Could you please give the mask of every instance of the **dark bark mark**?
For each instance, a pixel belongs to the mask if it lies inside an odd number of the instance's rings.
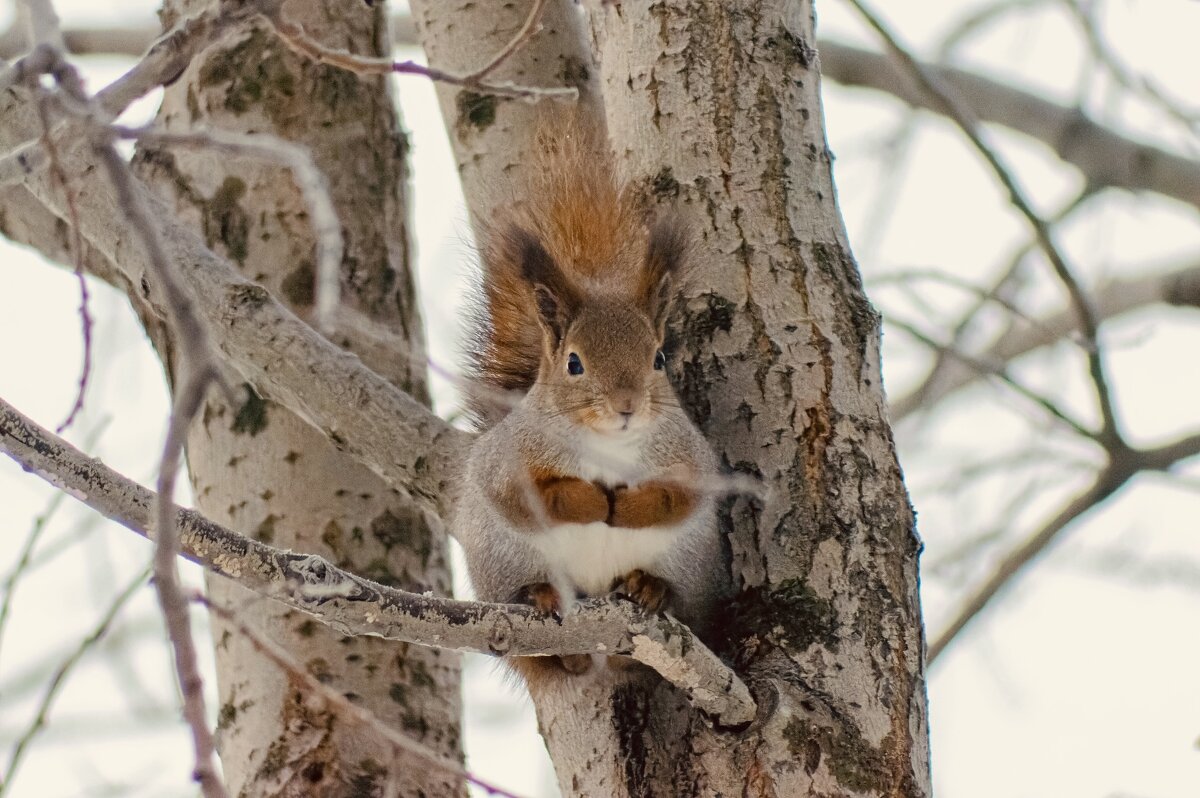
[[[456,98],[457,120],[455,125],[457,136],[462,140],[469,140],[471,133],[484,131],[495,122],[498,99],[495,95],[486,95],[471,91],[465,90],[459,92]]]
[[[612,720],[617,733],[619,749],[628,795],[640,797],[649,795],[653,781],[648,774],[647,759],[649,751],[646,735],[650,724],[650,709],[648,697],[642,686],[636,683],[626,683],[618,686],[613,692],[611,702]]]
[[[235,433],[248,434],[252,437],[258,434],[267,428],[268,420],[268,404],[254,389],[249,383],[243,383],[246,394],[245,401],[239,406],[231,428]]]

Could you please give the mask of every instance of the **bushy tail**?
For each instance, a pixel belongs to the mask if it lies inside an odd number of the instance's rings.
[[[510,189],[495,218],[479,223],[481,275],[470,304],[471,329],[463,351],[468,388],[464,392],[466,408],[479,425],[486,428],[499,421],[535,382],[542,353],[542,334],[538,324],[531,285],[525,277],[524,260],[532,237],[553,259],[566,278],[588,295],[629,290],[635,285],[646,244],[645,216],[636,196],[618,178],[607,149],[599,135],[583,129],[571,118],[556,115],[544,121],[538,132],[531,162],[523,170],[524,178]]]

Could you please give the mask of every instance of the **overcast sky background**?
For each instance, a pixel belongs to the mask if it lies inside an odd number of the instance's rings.
[[[930,714],[935,791],[943,798],[1088,798],[1099,796],[1194,798],[1200,789],[1200,470],[1194,464],[1178,477],[1141,478],[1093,520],[1085,518],[964,635],[930,674]],[[935,269],[984,286],[1026,235],[987,169],[946,122],[921,115],[913,144],[901,158],[883,147],[907,116],[898,104],[873,94],[826,86],[826,112],[840,201],[868,285],[902,269]],[[931,632],[946,620],[964,584],[986,572],[994,556],[929,576],[965,534],[1015,514],[1014,528],[1029,530],[1084,484],[1095,453],[1035,420],[1012,396],[982,385],[945,404],[936,419],[904,423],[896,431],[926,546],[923,598]],[[102,651],[76,672],[14,784],[15,796],[190,795],[190,746],[171,697],[173,680],[151,590],[146,587],[120,618]],[[92,627],[114,594],[149,562],[150,548],[124,529],[99,522],[68,499],[49,522],[37,559],[45,562],[20,585],[0,648],[0,769],[12,738],[27,725],[47,675]],[[70,274],[0,241],[0,396],[53,429],[73,402],[80,359],[76,287]],[[142,483],[151,485],[168,411],[160,367],[122,296],[93,285],[97,360],[84,418],[67,437],[79,444],[97,435],[90,451]],[[453,368],[458,295],[471,262],[466,217],[430,84],[412,77],[396,83],[413,144],[413,211],[431,359]],[[1084,54],[1065,14],[1049,1],[1012,17],[961,50],[960,61],[1070,104],[1082,93],[1089,111],[1142,138],[1197,157],[1199,145],[1150,106],[1115,102],[1111,84],[1086,72]],[[1200,327],[1195,314],[1159,308],[1105,330],[1122,416],[1134,443],[1152,443],[1194,430],[1200,417]],[[1200,259],[1200,222],[1195,211],[1159,198],[1114,194],[1100,199],[1063,229],[1061,239],[1090,284],[1112,275],[1134,275]],[[528,703],[495,677],[493,663],[473,657],[466,668],[469,766],[482,777],[530,798],[555,794]],[[1105,4],[1105,31],[1124,60],[1178,98],[1200,103],[1200,1],[1124,0]],[[1079,189],[1079,178],[1039,144],[995,131],[989,137],[1009,159],[1041,211],[1051,213]],[[8,573],[33,519],[55,492],[0,457],[0,580]],[[1029,358],[1015,373],[1093,419],[1080,358],[1067,347]],[[882,4],[903,37],[919,50],[936,41],[967,4],[946,0]],[[871,292],[878,307],[911,321],[952,315],[971,298],[939,285],[918,285],[927,307],[882,284]],[[948,475],[970,463],[1016,453],[1029,498],[1008,509],[1023,484],[1002,473],[955,495],[938,490]],[[148,19],[155,6],[145,0],[110,3],[58,0],[66,25]],[[896,396],[921,375],[927,357],[898,331],[885,334],[885,379]],[[874,40],[839,1],[821,0],[819,33],[874,46]],[[1062,289],[1032,267],[1038,308],[1061,307]],[[127,61],[87,59],[93,90],[119,74]],[[439,381],[441,408],[452,406],[448,387]]]

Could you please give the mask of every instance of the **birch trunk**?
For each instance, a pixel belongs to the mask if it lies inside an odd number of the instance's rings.
[[[200,56],[165,93],[158,121],[169,128],[206,125],[242,132],[265,132],[306,145],[328,180],[347,244],[342,264],[342,305],[334,340],[405,391],[427,402],[421,322],[415,298],[405,202],[407,145],[385,77],[367,79],[297,58],[267,29],[248,29]],[[397,491],[337,450],[336,444],[280,406],[254,396],[231,408],[214,394],[188,438],[188,462],[197,506],[210,518],[272,545],[319,554],[370,579],[411,590],[450,593],[445,539],[439,522],[414,510]],[[456,780],[417,758],[397,760],[388,744],[305,697],[228,625],[213,620],[220,696],[218,734],[224,772],[232,794],[249,796],[382,795],[389,784],[405,795],[457,795]],[[303,198],[287,172],[273,165],[175,149],[141,151],[135,160],[141,176],[204,236],[209,245],[307,318],[313,303],[314,243]],[[368,707],[386,723],[439,752],[460,759],[459,657],[453,652],[339,635],[304,615],[259,597],[220,577],[209,577],[211,595],[288,649],[315,676]],[[380,4],[292,0],[286,11],[319,41],[365,55],[389,54],[386,10]],[[166,25],[203,7],[197,0],[168,0],[162,14]],[[157,332],[156,344],[170,366],[172,343]]]
[[[811,3],[798,0],[627,0],[592,7],[591,25],[610,142],[628,175],[654,202],[674,205],[690,218],[699,239],[700,269],[671,328],[672,376],[690,412],[732,470],[760,478],[769,492],[764,501],[742,497],[729,501],[723,516],[740,593],[727,618],[727,639],[717,642],[753,688],[761,715],[747,730],[715,730],[658,679],[610,685],[580,681],[555,693],[535,696],[539,720],[565,796],[925,796],[930,793],[922,629],[917,589],[918,539],[888,425],[880,376],[878,316],[866,301],[837,207],[823,125]],[[491,201],[477,176],[476,145],[464,134],[461,93],[443,87],[443,108],[457,148],[467,196],[475,213],[486,213]],[[433,26],[423,3],[414,3],[423,42],[432,59],[446,51],[478,52],[471,29]]]

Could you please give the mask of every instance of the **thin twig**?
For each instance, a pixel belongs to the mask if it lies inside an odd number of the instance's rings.
[[[202,686],[186,601],[179,587],[176,559],[178,548],[172,503],[175,480],[179,469],[186,430],[201,405],[208,386],[215,383],[223,385],[212,348],[195,310],[193,299],[179,282],[172,264],[168,261],[159,233],[134,188],[128,165],[114,147],[110,131],[94,127],[87,131],[92,140],[92,148],[106,170],[116,192],[119,205],[142,245],[157,281],[162,285],[168,306],[168,315],[178,346],[177,387],[159,470],[156,532],[155,585],[174,652],[175,667],[184,702],[183,715],[191,729],[195,756],[195,776],[207,798],[223,798],[228,795],[217,771],[215,743],[207,723]],[[62,91],[76,103],[92,106],[76,70],[62,62],[54,74]],[[93,115],[100,116],[102,112],[92,108]]]
[[[34,558],[35,548],[62,500],[63,494],[58,492],[47,505],[46,509],[36,518],[23,544],[15,564],[0,588],[3,594],[3,599],[0,603],[0,649],[1,649],[7,619],[11,611],[11,607],[17,584],[24,574],[44,564],[49,558],[44,554]],[[110,418],[106,417],[89,432],[84,442],[85,449],[91,449],[99,438],[108,424]],[[53,550],[59,549],[55,540],[49,547]],[[4,691],[0,689],[0,695],[5,695]]]
[[[927,661],[930,665],[935,663],[947,647],[962,631],[1032,559],[1043,551],[1068,525],[1097,507],[1128,481],[1136,472],[1122,473],[1110,468],[1099,474],[1090,487],[1078,495],[1048,522],[1007,555],[988,577],[956,610],[953,618],[928,646]]]
[[[1034,231],[1040,247],[1066,290],[1077,315],[1087,353],[1089,371],[1101,413],[1102,424],[1099,436],[1111,458],[1115,459],[1128,448],[1120,429],[1108,383],[1098,336],[1098,322],[1092,304],[1054,240],[1050,225],[1037,213],[1013,174],[994,149],[984,142],[978,120],[937,77],[927,70],[898,41],[879,17],[860,0],[846,0],[880,36],[889,51],[924,89],[938,101],[943,110],[959,127],[990,166],[1008,192],[1012,203],[1026,219]]]
[[[574,99],[579,95],[576,87],[542,87],[520,86],[510,82],[486,83],[474,75],[458,75],[410,61],[395,61],[391,59],[359,56],[346,51],[327,47],[311,37],[301,25],[285,18],[277,7],[261,11],[262,16],[269,21],[283,42],[297,54],[320,63],[338,67],[357,74],[374,75],[397,73],[420,75],[435,81],[463,87],[485,94],[535,101],[546,98]],[[519,34],[513,50],[519,48],[528,39]],[[484,69],[485,75],[500,64],[490,63]],[[512,54],[503,52],[502,61]]]
[[[65,51],[65,44],[61,33],[60,22],[51,2],[47,0],[23,0],[20,10],[25,13],[29,41],[36,47],[46,45],[60,52]]]
[[[1165,471],[1181,461],[1200,454],[1200,434],[1194,434],[1151,449],[1129,450],[1120,457],[1112,460],[1087,489],[1078,495],[1043,526],[1007,555],[980,586],[975,589],[956,611],[952,620],[928,647],[928,662],[932,665],[969,623],[983,611],[1026,565],[1055,541],[1063,530],[1108,499],[1137,474],[1147,471]]]
[[[91,633],[83,639],[75,650],[61,663],[52,676],[32,721],[13,747],[3,779],[0,783],[0,796],[4,795],[12,785],[14,776],[26,750],[35,737],[45,726],[48,714],[61,688],[77,663],[106,633],[121,610],[132,597],[139,587],[143,586],[151,571],[147,567],[139,573],[115,599]]]
[[[25,539],[14,566],[0,587],[3,597],[0,603],[0,653],[3,649],[3,639],[17,584],[30,567],[33,552],[39,540],[62,501],[64,494],[56,493],[41,514],[36,517]]]
[[[1154,192],[1200,208],[1200,162],[1126,136],[1092,118],[1077,107],[1063,105],[968,70],[925,62],[922,69],[956,90],[967,108],[980,120],[996,124],[1041,141],[1063,161],[1079,170],[1084,181],[1090,186]],[[822,77],[849,87],[858,86],[884,92],[909,105],[945,115],[944,104],[913,81],[887,55],[823,39],[819,43]]]
[[[1126,66],[1105,40],[1094,17],[1074,0],[1060,0],[1058,4],[1066,9],[1076,22],[1095,60],[1100,63],[1119,85],[1130,91],[1147,97],[1171,118],[1184,127],[1192,134],[1200,133],[1200,110],[1184,110],[1149,80]]]
[[[462,76],[464,81],[477,83],[497,69],[511,56],[520,49],[535,35],[542,30],[540,21],[548,0],[534,0],[532,7],[521,28],[515,36],[489,62],[479,69],[466,75]]]
[[[75,400],[67,416],[56,428],[55,433],[61,434],[72,425],[84,406],[84,399],[92,367],[93,341],[93,322],[89,308],[89,291],[84,271],[83,241],[80,230],[78,209],[75,197],[59,159],[57,147],[51,134],[51,124],[47,105],[49,101],[45,92],[39,85],[36,89],[36,101],[43,132],[41,143],[45,150],[49,163],[50,174],[62,193],[68,212],[68,219],[70,227],[69,250],[80,293],[80,313],[83,356],[83,361]]]
[[[1008,374],[1004,363],[988,363],[948,345],[939,343],[923,332],[915,325],[898,319],[894,315],[886,318],[887,323],[896,327],[939,354],[947,355],[976,370],[982,375],[995,376],[1018,394],[1033,402],[1081,436],[1104,445],[1099,432],[1091,429],[1065,412],[1050,399],[1023,385]]]
[[[997,21],[1000,17],[1019,12],[1024,12],[1042,5],[1048,5],[1051,0],[1001,0],[1001,2],[985,5],[969,11],[966,16],[960,18],[942,39],[938,46],[938,61],[945,61],[958,47],[977,32]]]
[[[984,305],[989,301],[999,299],[1002,291],[1016,291],[1014,284],[1021,272],[1021,267],[1027,257],[1038,245],[1034,240],[1022,244],[1010,258],[1007,266],[993,283],[992,287],[965,312],[952,330],[949,346],[961,349],[966,336]],[[889,402],[889,409],[893,421],[899,421],[919,409],[927,409],[951,391],[940,389],[946,381],[946,372],[951,369],[955,361],[939,353],[925,377],[918,386],[903,396]],[[1050,219],[1051,224],[1061,223],[1082,207],[1085,202],[1096,193],[1091,187],[1087,187]],[[999,341],[1007,341],[1014,325],[1010,324],[995,338]],[[951,378],[956,374],[966,373],[970,378],[979,375],[977,371],[960,369],[951,373]],[[984,357],[985,362],[1007,362],[1010,358]],[[1068,330],[1055,335],[1054,341],[1067,336],[1067,332],[1074,329],[1073,323]],[[996,354],[991,349],[988,354]]]

